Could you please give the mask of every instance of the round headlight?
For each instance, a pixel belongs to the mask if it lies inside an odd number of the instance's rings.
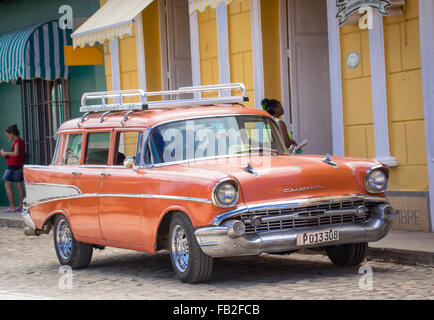
[[[238,192],[236,186],[232,183],[234,182],[226,181],[220,183],[215,186],[213,194],[214,201],[217,206],[222,207],[230,207],[235,205],[238,200]]]
[[[367,190],[372,193],[380,193],[386,190],[388,183],[388,178],[385,172],[381,170],[374,170],[370,172],[369,172],[366,177],[365,182]]]

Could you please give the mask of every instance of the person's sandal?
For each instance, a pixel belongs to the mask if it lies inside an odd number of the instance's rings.
[[[12,213],[17,212],[16,209],[6,208],[8,209],[6,209],[2,212],[7,213]]]

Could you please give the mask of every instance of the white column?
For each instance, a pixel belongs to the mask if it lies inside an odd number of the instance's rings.
[[[142,17],[142,13],[140,13],[134,18],[135,25],[136,47],[137,56],[138,78],[138,82],[139,88],[145,91],[147,90],[146,79],[145,55],[144,40],[143,28]]]
[[[293,128],[290,115],[291,103],[289,92],[290,85],[289,82],[289,69],[288,40],[287,13],[287,8],[286,4],[287,0],[279,0],[279,32],[280,54],[280,68],[281,90],[281,103],[285,110],[283,117],[283,119],[287,126],[290,131],[293,131]]]
[[[198,18],[197,15],[197,10],[191,14],[189,18],[190,32],[190,39],[191,57],[192,79],[192,86],[200,86],[201,84],[200,60],[199,38]],[[202,95],[199,93],[194,93],[194,98],[198,99]]]
[[[261,15],[260,0],[250,0],[251,12],[251,28],[253,64],[254,78],[254,88],[255,108],[261,109],[260,104],[265,95],[264,86],[263,56],[262,43]]]
[[[430,206],[431,211],[430,213],[431,231],[434,232],[434,120],[434,38],[433,34],[434,26],[433,18],[434,6],[434,0],[419,0],[420,38],[421,51],[422,79],[423,102],[425,123],[425,135],[429,186]]]
[[[168,58],[167,54],[168,50],[167,37],[166,9],[165,0],[158,0],[159,27],[160,43],[160,48],[161,68],[162,90],[166,92],[169,88],[168,66]],[[169,99],[168,95],[161,98],[164,100]]]
[[[117,90],[121,90],[120,72],[119,61],[119,45],[118,38],[115,38],[114,40],[110,42],[110,54],[111,62],[112,84],[112,89],[113,91]],[[114,103],[120,103],[120,102],[119,98],[114,98],[113,104]]]
[[[218,54],[219,68],[219,83],[223,84],[231,82],[230,75],[229,51],[228,38],[228,28],[227,9],[226,2],[222,2],[216,7],[217,25]],[[230,90],[229,92],[225,91],[226,92],[222,92],[222,96],[226,96],[230,95]]]
[[[373,29],[369,29],[370,64],[371,62],[371,78],[373,113],[374,127],[375,145],[376,155],[375,159],[384,163],[389,166],[397,166],[396,158],[390,156],[388,126],[387,109],[387,95],[386,78],[385,57],[384,44],[383,17],[376,12],[373,15]]]
[[[330,81],[331,112],[332,128],[332,135],[333,153],[334,155],[345,156],[344,139],[343,108],[342,95],[341,57],[340,40],[340,32],[338,20],[336,17],[337,9],[335,0],[327,0],[328,39],[329,53]]]

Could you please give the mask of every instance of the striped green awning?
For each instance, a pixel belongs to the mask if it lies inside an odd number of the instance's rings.
[[[36,25],[19,30],[9,32],[0,36],[0,82],[9,82],[12,80],[24,79],[28,80],[36,78],[41,78],[47,80],[52,80],[61,78],[68,79],[68,68],[65,64],[64,55],[64,46],[71,44],[71,30],[63,30],[59,28],[57,21],[50,21],[45,23]]]

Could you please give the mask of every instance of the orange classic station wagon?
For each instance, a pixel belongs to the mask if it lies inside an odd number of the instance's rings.
[[[325,155],[296,155],[297,148],[287,149],[274,119],[265,111],[243,107],[247,92],[242,84],[219,85],[182,88],[173,91],[157,92],[130,90],[83,94],[80,111],[85,112],[83,117],[66,122],[59,128],[57,145],[52,164],[47,166],[27,165],[24,170],[27,193],[23,215],[26,235],[47,234],[53,228],[55,250],[60,264],[80,268],[89,266],[94,248],[102,249],[107,246],[136,250],[153,254],[160,250],[169,250],[174,272],[184,282],[202,282],[210,278],[214,258],[292,252],[305,248],[323,247],[334,264],[341,265],[356,265],[365,260],[368,242],[376,241],[386,236],[396,212],[390,205],[384,194],[388,184],[389,169],[377,161]]]

